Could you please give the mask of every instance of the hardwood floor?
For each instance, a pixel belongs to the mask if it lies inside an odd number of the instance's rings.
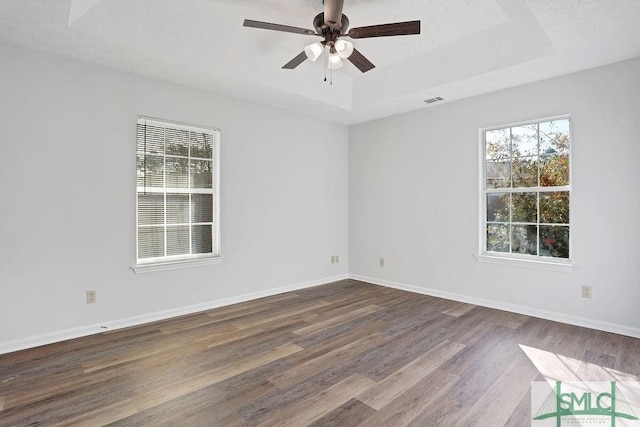
[[[503,426],[529,426],[531,421],[531,380],[638,380],[640,376],[640,339],[602,332],[348,280],[137,327],[114,331],[0,356],[0,426],[48,425],[257,426],[283,425],[344,426]]]

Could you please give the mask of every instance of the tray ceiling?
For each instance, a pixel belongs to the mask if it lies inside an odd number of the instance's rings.
[[[382,0],[374,2],[362,0],[344,0],[344,11],[353,27],[418,19],[422,21],[422,35],[353,40],[354,45],[377,66],[363,75],[350,63],[332,73],[333,84],[324,81],[323,61],[306,61],[294,70],[282,70],[282,66],[318,37],[242,27],[245,18],[313,29],[312,18],[323,10],[321,0],[292,1],[288,0],[187,0],[175,1],[143,0],[3,0],[0,4],[0,41],[99,64],[110,68],[281,107],[338,123],[352,124],[422,108],[432,108],[423,100],[439,96],[446,102],[640,56],[640,2],[635,0]]]

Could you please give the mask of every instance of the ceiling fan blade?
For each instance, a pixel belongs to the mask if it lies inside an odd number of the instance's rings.
[[[293,69],[295,68],[307,59],[307,57],[304,51],[303,51],[282,67],[284,69]]]
[[[353,53],[347,59],[355,66],[363,73],[364,73],[376,67],[373,63],[372,63],[363,55],[356,49],[354,47]]]
[[[420,34],[420,20],[412,21],[384,24],[354,28],[351,28],[347,34],[348,36],[355,39],[360,38],[383,37],[388,36],[409,35]]]
[[[309,35],[317,35],[317,33],[313,30],[290,26],[253,20],[245,19],[243,26],[248,27],[263,29],[278,31],[293,33]]]
[[[337,28],[340,26],[342,19],[342,13],[344,0],[323,0],[324,8],[324,23],[332,28]]]

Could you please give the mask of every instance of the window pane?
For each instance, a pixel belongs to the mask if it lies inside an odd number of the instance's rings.
[[[164,195],[162,194],[138,193],[138,224],[142,225],[164,224]]]
[[[540,178],[540,186],[560,186],[569,184],[569,150],[570,146],[569,129],[569,119],[563,119],[549,122],[540,123],[540,139],[541,143],[540,148],[541,155]]]
[[[190,133],[191,153],[191,157],[202,158],[211,160],[212,156],[213,136],[209,134],[193,132]]]
[[[189,132],[185,130],[177,129],[166,129],[166,155],[175,155],[187,157],[189,154]]]
[[[140,124],[137,127],[137,151],[140,153],[164,155],[164,151],[165,129],[162,127]]]
[[[557,154],[556,155],[568,154],[570,145],[569,130],[569,119],[563,119],[541,123],[539,124],[540,136],[540,152],[541,156]]]
[[[167,224],[174,224],[189,223],[189,194],[173,194],[167,193]]]
[[[137,157],[137,186],[149,188],[149,187],[160,188],[164,187],[164,181],[163,170],[164,158],[159,156],[155,156],[139,154]]]
[[[189,178],[188,172],[189,170],[188,166],[189,162],[188,159],[172,158],[166,157],[166,188],[188,188]]]
[[[537,193],[512,193],[512,217],[511,221],[516,222],[520,222],[537,223]]]
[[[569,184],[569,159],[568,154],[552,154],[554,155],[549,155],[540,160],[540,186],[561,186]]]
[[[160,257],[164,256],[164,227],[138,227],[138,258],[142,259],[143,258]]]
[[[537,124],[530,124],[530,125],[514,127],[512,129],[512,157],[529,156],[538,156],[538,141]]]
[[[486,160],[494,159],[495,160],[508,160],[510,157],[510,128],[500,129],[487,131],[485,134],[486,148]]]
[[[167,256],[178,255],[189,254],[189,226],[167,226]]]
[[[538,157],[521,157],[513,159],[513,175],[512,179],[513,183],[513,187],[533,187],[538,186]]]
[[[487,222],[507,222],[509,219],[509,193],[493,193],[491,194],[487,194]]]
[[[487,161],[486,166],[486,188],[507,188],[511,187],[511,165],[510,161]]]
[[[487,227],[487,250],[497,252],[509,252],[509,226],[505,224],[488,224]]]
[[[192,222],[196,223],[205,222],[213,222],[213,195],[209,194],[192,194]]]
[[[212,161],[196,160],[191,160],[191,188],[212,188],[212,179],[213,163]]]
[[[546,223],[569,224],[569,192],[555,192],[551,193],[540,193],[540,223]]]
[[[210,253],[213,251],[212,246],[212,225],[196,225],[192,227],[192,254],[205,253]]]
[[[569,257],[569,226],[540,226],[540,251],[539,255],[544,256],[565,258]]]
[[[537,255],[537,225],[512,225],[512,253],[518,253],[532,255]]]

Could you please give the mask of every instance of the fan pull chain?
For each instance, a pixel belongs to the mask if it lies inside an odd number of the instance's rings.
[[[327,80],[327,70],[329,62],[328,61],[328,56],[329,52],[326,45],[325,46],[325,51],[324,60],[325,64],[324,65],[324,82],[328,81]]]
[[[329,57],[331,52],[330,47],[326,45],[325,44],[324,67],[324,82],[327,82],[327,69],[329,69],[329,83],[332,87],[333,83],[333,70],[329,67],[330,61]]]

